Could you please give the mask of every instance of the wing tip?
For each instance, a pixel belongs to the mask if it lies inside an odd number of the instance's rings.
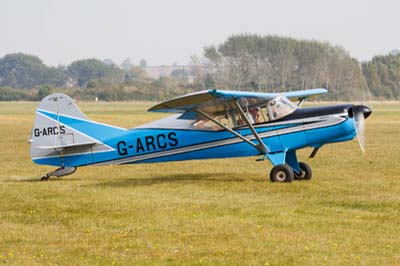
[[[328,89],[326,88],[317,88],[313,90],[321,91],[321,93],[327,93],[328,91]]]

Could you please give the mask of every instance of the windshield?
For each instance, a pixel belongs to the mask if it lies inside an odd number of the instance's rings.
[[[286,98],[282,97],[276,97],[268,102],[267,107],[268,109],[268,113],[271,120],[276,120],[286,116],[294,112],[297,108],[297,106],[291,102],[291,101]]]

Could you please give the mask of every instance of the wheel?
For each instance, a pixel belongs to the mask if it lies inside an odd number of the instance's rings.
[[[280,164],[282,165],[277,165],[273,167],[270,173],[270,178],[271,182],[292,182],[294,178],[294,174],[292,168],[286,164]]]
[[[49,180],[49,176],[46,175],[46,176],[41,177],[41,181],[45,181]]]
[[[294,173],[294,178],[297,180],[310,180],[312,177],[312,170],[310,166],[306,163],[302,162],[299,162],[300,172],[300,174],[298,174]]]

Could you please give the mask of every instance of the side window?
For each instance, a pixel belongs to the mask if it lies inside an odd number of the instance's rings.
[[[198,117],[190,124],[194,127],[198,129],[213,131],[221,130],[223,128],[218,125],[218,124],[211,120],[207,118],[200,115],[198,115]],[[232,127],[232,122],[237,120],[231,119],[235,117],[236,116],[231,116],[231,115],[227,113],[228,114],[213,116],[213,120],[214,119],[225,126],[230,127]]]
[[[244,113],[250,123],[255,124],[259,124],[267,122],[270,120],[266,105],[260,107],[249,108],[249,109],[244,112],[246,113]],[[238,112],[233,116],[232,117],[232,122],[236,122],[230,127],[236,127],[247,126],[246,122]]]
[[[222,129],[217,124],[210,120],[204,117],[199,117],[199,118],[195,120],[192,124],[192,126],[200,130],[215,131]]]
[[[216,116],[216,120],[220,123],[226,126],[229,126],[230,122],[229,115],[225,114],[226,115],[222,115]]]
[[[261,121],[263,122],[267,122],[270,121],[270,120],[267,108],[266,106],[262,106],[260,110]]]

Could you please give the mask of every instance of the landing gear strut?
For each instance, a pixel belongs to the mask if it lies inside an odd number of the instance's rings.
[[[77,167],[62,167],[58,168],[54,171],[46,174],[45,176],[41,177],[41,181],[45,181],[49,180],[50,177],[53,176],[59,177],[68,175],[72,174],[76,171]]]

